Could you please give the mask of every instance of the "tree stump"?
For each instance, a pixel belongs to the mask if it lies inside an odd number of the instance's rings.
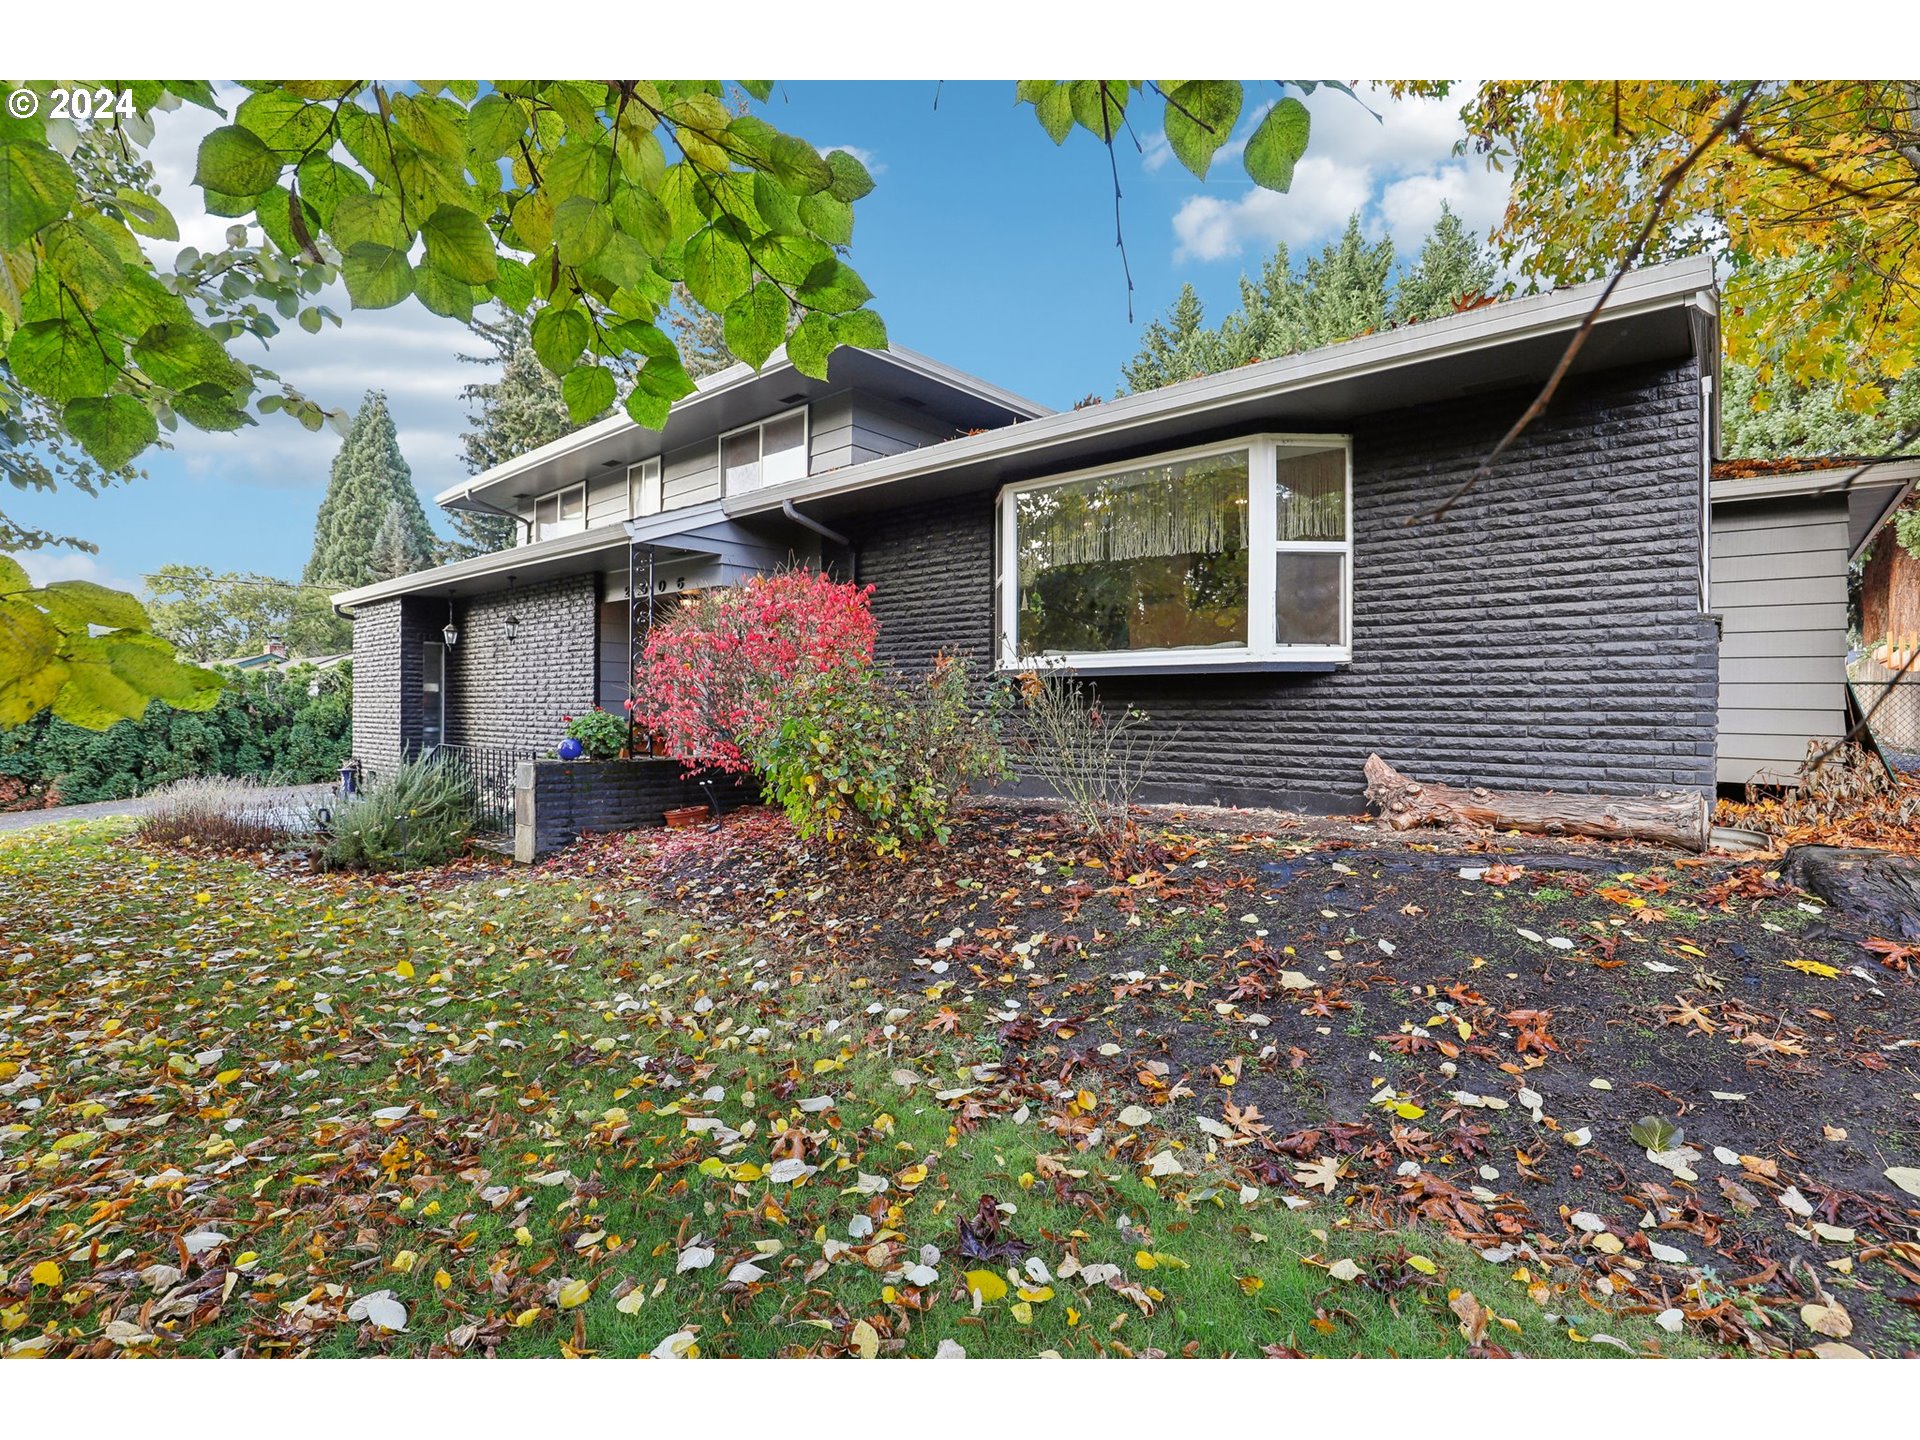
[[[1700,794],[1664,792],[1648,797],[1632,797],[1491,791],[1481,787],[1466,789],[1419,782],[1400,773],[1375,754],[1365,762],[1366,794],[1392,829],[1402,831],[1423,825],[1461,825],[1551,835],[1577,835],[1610,840],[1648,841],[1698,852],[1706,848],[1710,830],[1707,802]]]

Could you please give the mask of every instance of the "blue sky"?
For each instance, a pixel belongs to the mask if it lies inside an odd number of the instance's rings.
[[[1059,408],[1091,393],[1110,394],[1143,326],[1191,281],[1216,319],[1235,303],[1240,274],[1256,270],[1278,240],[1300,255],[1334,237],[1357,208],[1372,235],[1388,234],[1409,254],[1447,199],[1473,228],[1489,229],[1504,206],[1505,181],[1478,160],[1453,157],[1458,102],[1397,102],[1368,94],[1379,121],[1348,97],[1324,90],[1311,98],[1314,134],[1290,195],[1259,191],[1246,180],[1231,146],[1203,184],[1172,159],[1149,120],[1120,155],[1122,215],[1134,285],[1132,321],[1114,230],[1112,176],[1099,143],[1079,132],[1056,149],[1006,82],[782,82],[765,108],[770,121],[826,147],[855,149],[873,170],[878,188],[858,205],[852,261],[867,281],[895,340]],[[148,479],[100,497],[9,495],[6,506],[19,520],[95,540],[99,556],[45,550],[22,558],[39,579],[87,577],[132,590],[158,564],[179,562],[297,577],[310,547],[311,528],[338,438],[270,416],[259,426],[228,437],[182,432],[174,450],[147,456]],[[325,404],[353,407],[368,387],[386,389],[422,498],[459,479],[460,387],[483,374],[455,357],[475,344],[462,328],[409,304],[390,311],[354,313],[341,329],[281,336],[264,360]],[[154,156],[164,193],[182,219],[183,243],[211,243],[229,222],[193,217],[196,194],[187,183],[198,138],[219,121],[199,111],[162,116]],[[1250,87],[1256,100],[1278,93],[1265,84]]]

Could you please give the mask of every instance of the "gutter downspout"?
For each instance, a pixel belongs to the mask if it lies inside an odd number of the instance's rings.
[[[846,548],[850,556],[849,579],[851,583],[858,584],[858,550],[848,537],[818,521],[801,513],[790,498],[782,501],[782,512],[785,517],[824,538]]]
[[[465,506],[477,508],[483,512],[507,518],[524,527],[526,541],[531,544],[533,533],[533,521],[514,512],[473,497],[472,492],[473,486],[469,485],[457,499]],[[450,501],[444,508],[454,509],[454,502]]]

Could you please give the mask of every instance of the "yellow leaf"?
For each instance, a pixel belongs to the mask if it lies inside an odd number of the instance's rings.
[[[239,1067],[220,1072],[215,1076],[216,1083],[222,1086],[230,1084],[241,1076],[243,1072]]]
[[[562,1285],[558,1293],[558,1303],[561,1309],[570,1310],[578,1307],[586,1302],[591,1296],[591,1286],[584,1280],[575,1278],[569,1280]]]
[[[1020,1287],[1017,1292],[1020,1300],[1033,1303],[1043,1303],[1053,1298],[1054,1292],[1050,1286],[1039,1286],[1037,1287]]]
[[[60,1267],[53,1261],[43,1261],[34,1267],[31,1273],[32,1284],[56,1288],[62,1284],[63,1276]]]
[[[390,1268],[401,1273],[410,1273],[417,1260],[417,1255],[415,1251],[403,1249],[394,1256]]]
[[[437,1270],[434,1277],[434,1284],[437,1289],[444,1290],[450,1288],[452,1281],[451,1275],[442,1268]]]
[[[855,1322],[851,1334],[851,1341],[856,1354],[863,1359],[872,1359],[877,1357],[879,1345],[879,1336],[871,1323],[863,1319]]]
[[[1408,1265],[1421,1273],[1431,1276],[1438,1274],[1438,1268],[1434,1262],[1422,1255],[1410,1255],[1407,1259]]]
[[[1807,974],[1827,978],[1835,978],[1842,972],[1836,967],[1808,959],[1794,959],[1784,962],[1787,968],[1791,968]]]
[[[541,1314],[541,1307],[533,1306],[512,1317],[512,1324],[518,1328],[523,1328],[531,1324]]]
[[[1016,1322],[1024,1326],[1032,1323],[1032,1309],[1030,1304],[1024,1301],[1019,1301],[1009,1307],[1009,1313]]]
[[[979,1297],[983,1303],[991,1303],[1005,1297],[1008,1292],[1007,1282],[997,1273],[989,1270],[972,1270],[964,1273],[968,1288]]]
[[[411,963],[405,959],[401,959],[396,964],[394,972],[400,979],[414,979],[415,971]]]
[[[1238,1277],[1238,1283],[1244,1294],[1251,1296],[1259,1292],[1264,1287],[1264,1282],[1261,1277],[1254,1275]]]
[[[1158,1261],[1155,1255],[1144,1250],[1136,1251],[1134,1259],[1137,1267],[1147,1271],[1157,1268]]]
[[[644,1290],[637,1287],[616,1300],[615,1308],[622,1314],[632,1315],[638,1312],[642,1307],[646,1298]]]

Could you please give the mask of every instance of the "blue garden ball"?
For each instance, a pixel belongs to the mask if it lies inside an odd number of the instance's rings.
[[[584,752],[581,742],[575,738],[569,737],[564,739],[559,743],[557,751],[560,758],[564,760],[575,760],[581,757]]]

